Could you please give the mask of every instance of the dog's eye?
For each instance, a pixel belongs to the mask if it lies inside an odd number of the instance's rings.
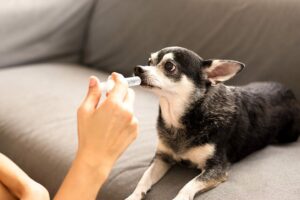
[[[169,72],[174,72],[175,70],[176,69],[174,64],[170,62],[166,62],[164,66],[165,70]]]

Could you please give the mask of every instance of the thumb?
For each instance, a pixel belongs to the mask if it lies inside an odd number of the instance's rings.
[[[93,76],[91,76],[89,82],[89,87],[87,95],[84,100],[82,105],[86,110],[91,111],[95,110],[96,109],[100,99],[101,95],[101,91],[99,81],[97,77]]]

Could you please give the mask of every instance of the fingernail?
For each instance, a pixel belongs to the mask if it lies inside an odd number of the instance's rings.
[[[112,79],[116,80],[118,77],[117,73],[115,72],[114,71],[111,75]]]
[[[114,78],[119,80],[124,76],[122,74],[115,72],[113,72],[112,75]]]
[[[96,80],[95,79],[91,77],[89,83],[89,87],[94,87],[96,84]]]

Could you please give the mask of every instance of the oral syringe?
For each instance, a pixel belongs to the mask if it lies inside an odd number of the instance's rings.
[[[111,78],[111,76],[109,76],[106,82],[99,83],[101,84],[102,92],[102,94],[105,94],[111,90],[114,86],[114,82]],[[132,77],[128,77],[124,79],[127,81],[129,87],[137,86],[141,84],[141,80],[140,77],[136,76]]]

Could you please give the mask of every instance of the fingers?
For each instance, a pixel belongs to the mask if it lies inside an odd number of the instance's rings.
[[[124,104],[127,109],[132,112],[133,112],[134,105],[135,95],[134,91],[130,88],[128,88],[128,91],[126,96],[124,100]]]
[[[108,98],[112,99],[116,101],[123,102],[128,92],[128,84],[124,77],[120,74],[116,73],[112,73],[111,77],[112,79],[115,83],[113,88],[109,93]]]
[[[86,110],[88,111],[92,111],[96,109],[100,99],[101,95],[101,91],[99,81],[97,77],[91,76],[90,78],[89,87],[87,95],[84,100],[81,106],[82,107]]]

